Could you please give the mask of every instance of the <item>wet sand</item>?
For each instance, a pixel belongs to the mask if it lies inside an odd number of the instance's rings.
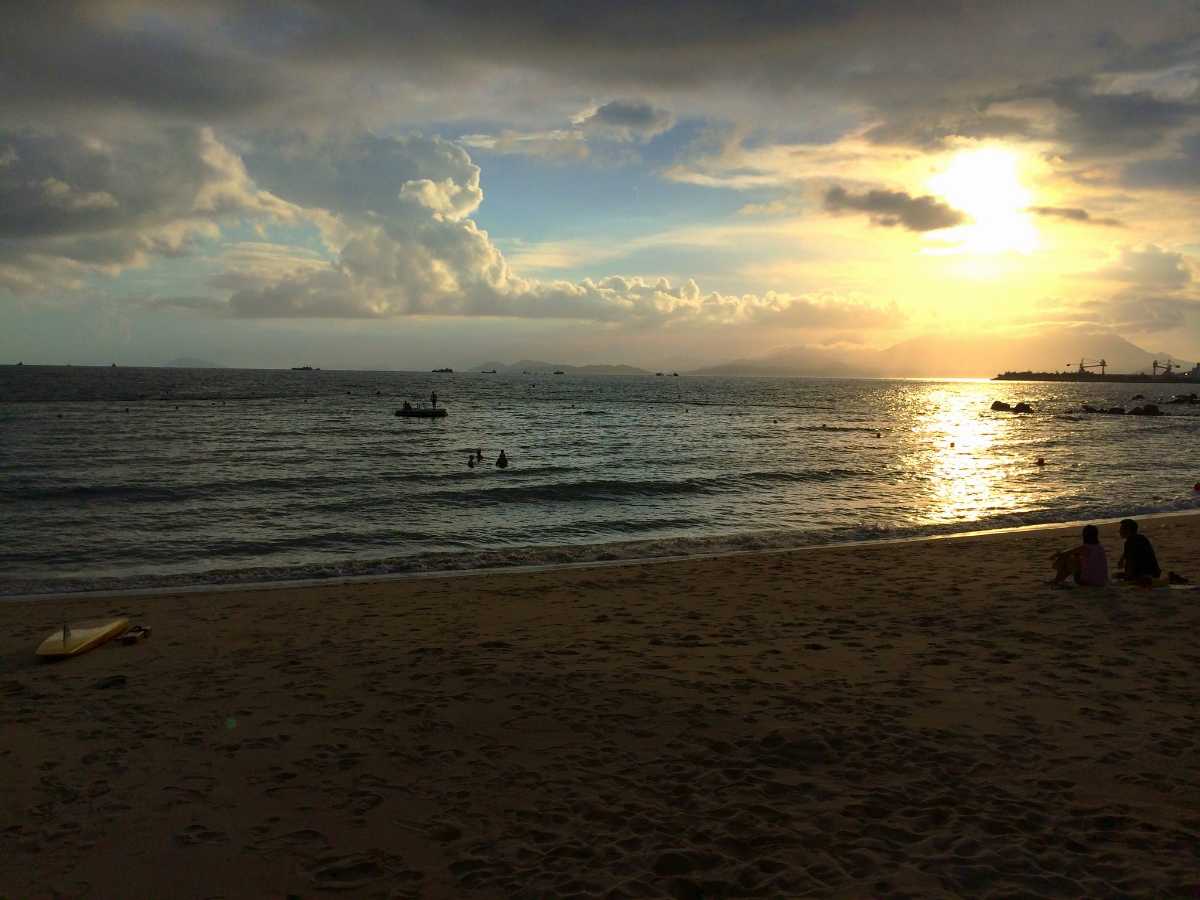
[[[1198,896],[1200,880],[1200,590],[1052,590],[1048,554],[1076,543],[1075,529],[593,568],[201,593],[0,603],[0,897],[539,897]],[[153,637],[135,646],[107,645],[77,659],[43,665],[31,651],[59,623],[122,615],[153,627]],[[1146,520],[1163,566],[1200,580],[1200,516]],[[1111,563],[1120,553],[1114,525],[1103,527]]]

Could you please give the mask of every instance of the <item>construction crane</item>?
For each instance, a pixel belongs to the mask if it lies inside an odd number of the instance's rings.
[[[1170,375],[1175,367],[1175,365],[1169,358],[1165,364],[1160,364],[1155,360],[1152,361],[1153,373],[1156,377],[1161,369],[1163,375]]]
[[[1078,365],[1078,374],[1088,374],[1088,370],[1093,369],[1100,369],[1102,375],[1105,374],[1107,363],[1105,359],[1101,359],[1090,363],[1083,358],[1081,358]]]

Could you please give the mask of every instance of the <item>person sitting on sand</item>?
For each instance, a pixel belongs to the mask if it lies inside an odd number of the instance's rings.
[[[1118,563],[1119,571],[1115,577],[1127,580],[1144,587],[1149,587],[1162,573],[1151,543],[1145,536],[1138,533],[1138,524],[1133,519],[1125,519],[1120,522],[1120,536],[1125,539],[1124,551]]]
[[[1063,584],[1068,577],[1073,577],[1075,583],[1083,586],[1104,587],[1108,582],[1108,565],[1104,548],[1100,545],[1098,528],[1093,525],[1088,525],[1083,528],[1081,545],[1070,550],[1055,553],[1052,557],[1056,571],[1056,576],[1051,584]]]
[[[498,458],[495,464],[497,468],[507,468],[509,462],[504,450],[501,450]]]

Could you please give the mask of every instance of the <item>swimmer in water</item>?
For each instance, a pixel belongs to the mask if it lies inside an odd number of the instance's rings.
[[[509,465],[508,460],[504,450],[501,450],[498,458],[495,464],[497,468],[505,468]]]

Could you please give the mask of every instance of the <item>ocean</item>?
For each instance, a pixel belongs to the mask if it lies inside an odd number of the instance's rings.
[[[1200,508],[1200,406],[1165,404],[1163,417],[1100,416],[1078,412],[1082,404],[1133,406],[1135,393],[1163,404],[1180,386],[921,380],[569,375],[63,367],[0,366],[0,595],[274,581],[673,556],[906,537]],[[426,402],[434,389],[449,415],[439,420],[395,417],[403,400]],[[1030,402],[1033,415],[991,412],[995,400]],[[512,462],[506,471],[493,466],[502,449]],[[482,449],[484,464],[469,468],[468,457]]]

